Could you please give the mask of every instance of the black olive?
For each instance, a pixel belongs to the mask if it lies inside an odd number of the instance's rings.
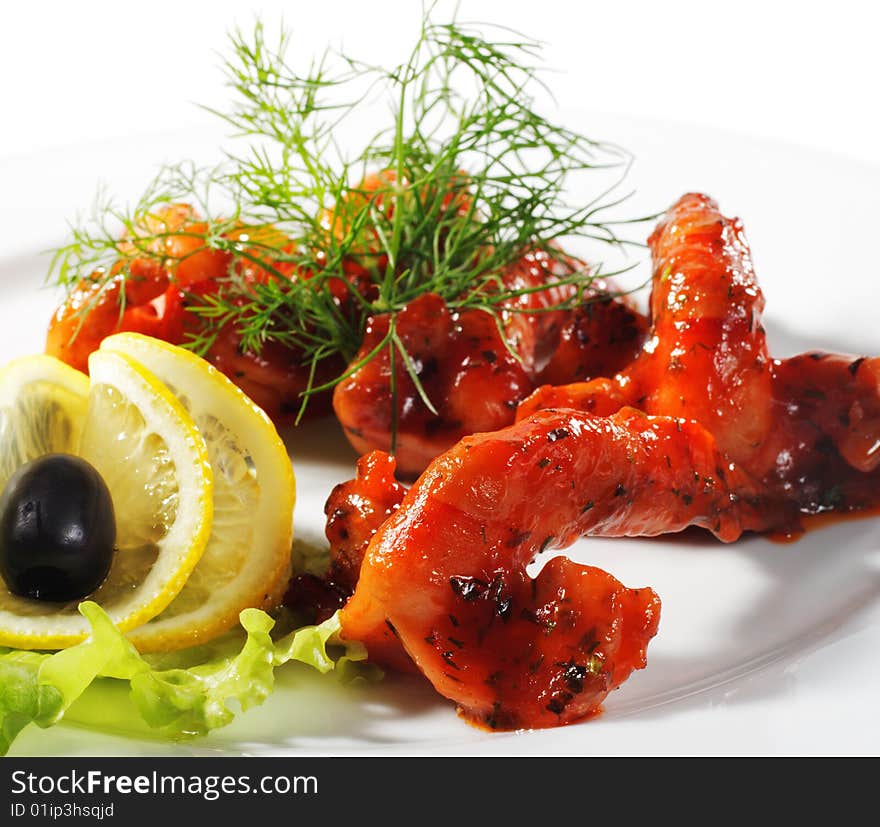
[[[107,485],[97,470],[82,458],[65,454],[48,454],[23,465],[9,478],[0,500],[0,574],[11,592],[29,598],[52,601],[69,601],[85,597],[100,585],[110,569],[116,536],[115,514]]]

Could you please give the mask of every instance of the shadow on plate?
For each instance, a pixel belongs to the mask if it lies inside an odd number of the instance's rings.
[[[331,415],[306,420],[297,426],[289,426],[278,429],[295,462],[305,462],[344,467],[350,475],[358,456],[349,443],[337,419]]]

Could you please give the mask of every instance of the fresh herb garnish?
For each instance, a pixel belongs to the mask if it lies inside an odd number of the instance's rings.
[[[189,203],[204,217],[197,229],[182,230],[198,238],[198,248],[230,252],[229,274],[217,291],[191,298],[187,308],[203,320],[187,344],[199,353],[208,351],[222,326],[234,326],[244,349],[258,352],[266,341],[278,341],[299,351],[313,374],[304,396],[329,388],[388,347],[421,389],[411,358],[396,333],[393,315],[424,292],[438,293],[452,309],[479,308],[493,314],[502,330],[501,304],[542,288],[510,289],[500,275],[530,250],[541,249],[557,259],[558,283],[575,285],[571,296],[553,309],[579,304],[597,272],[561,253],[559,242],[583,237],[621,246],[616,226],[646,219],[615,221],[605,216],[626,197],[615,195],[632,159],[619,147],[594,141],[546,118],[534,108],[533,90],[540,85],[537,43],[498,27],[492,39],[465,23],[434,24],[428,15],[407,61],[390,69],[367,65],[342,55],[324,57],[301,75],[288,64],[289,34],[270,45],[260,22],[249,35],[235,31],[225,72],[236,102],[228,112],[215,112],[234,129],[237,147],[243,140],[245,151],[228,150],[226,163],[208,170],[185,164],[164,167],[133,210],[120,210],[107,200],[99,202],[91,219],[74,228],[71,242],[57,250],[50,274],[69,289],[83,278],[105,285],[111,277],[130,278],[133,260],[152,257],[172,266],[165,241],[182,232],[155,219],[168,204]],[[368,317],[381,313],[393,314],[387,335],[371,353],[354,365]],[[363,134],[362,114],[388,105],[392,122],[352,152],[344,147],[346,136]],[[590,202],[571,205],[565,197],[578,177],[608,169]],[[329,384],[314,384],[320,362],[341,357],[350,365]],[[264,275],[255,281],[244,274],[256,268]],[[127,240],[119,244],[119,224]]]

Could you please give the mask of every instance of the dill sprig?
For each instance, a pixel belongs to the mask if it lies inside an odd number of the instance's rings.
[[[286,31],[271,45],[261,22],[251,32],[233,31],[224,70],[234,98],[229,111],[214,111],[235,133],[223,165],[206,170],[187,164],[163,168],[137,204],[124,211],[108,201],[99,202],[91,220],[73,227],[71,243],[57,250],[52,269],[57,282],[69,287],[80,279],[126,278],[134,258],[168,256],[163,241],[175,233],[154,219],[167,204],[190,203],[203,217],[198,234],[200,247],[230,252],[229,272],[217,291],[191,298],[187,308],[203,319],[188,345],[206,352],[222,327],[234,326],[246,350],[257,351],[269,340],[297,349],[314,378],[322,361],[342,357],[350,367],[328,384],[309,383],[303,398],[332,386],[389,347],[424,397],[414,364],[396,331],[394,315],[422,293],[435,292],[453,309],[480,308],[494,315],[501,331],[514,299],[533,289],[511,289],[502,274],[529,250],[541,249],[557,259],[558,283],[576,287],[564,305],[579,304],[596,273],[561,253],[561,244],[580,237],[617,245],[629,243],[617,234],[621,222],[606,217],[627,195],[617,195],[632,159],[622,148],[587,138],[545,117],[535,107],[534,92],[541,87],[538,43],[499,27],[490,31],[456,22],[437,24],[426,15],[412,51],[402,64],[387,68],[328,53],[300,72],[289,65],[290,37]],[[352,365],[370,315],[391,313],[387,336],[374,351]],[[388,124],[363,141],[365,113],[389,112]],[[590,191],[577,180],[588,173],[599,183],[586,203],[569,203],[570,191]],[[255,281],[244,276],[250,264],[267,275]]]

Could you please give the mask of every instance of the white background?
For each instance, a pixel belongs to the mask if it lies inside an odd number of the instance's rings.
[[[880,62],[874,4],[849,0],[830,2],[688,2],[680,0],[645,2],[534,0],[461,0],[459,18],[501,22],[545,42],[548,64],[559,71],[552,81],[560,105],[722,127],[758,136],[776,138],[880,163],[880,117],[877,103]],[[399,60],[417,28],[422,6],[419,0],[279,0],[264,2],[218,0],[127,2],[28,2],[3,3],[0,19],[0,158],[66,145],[203,124],[208,119],[192,102],[215,103],[224,100],[216,53],[223,50],[226,31],[236,22],[247,25],[258,12],[268,24],[283,17],[304,54],[322,51],[328,43],[373,60]],[[452,1],[440,0],[438,18],[454,8]]]

